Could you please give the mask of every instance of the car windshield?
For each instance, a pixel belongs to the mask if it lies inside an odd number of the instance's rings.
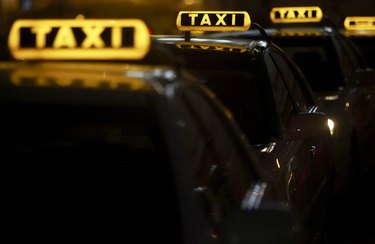
[[[318,92],[322,92],[336,90],[341,86],[343,86],[343,76],[339,64],[338,57],[334,50],[336,50],[332,42],[329,38],[308,36],[308,37],[301,36],[289,37],[275,36],[273,39],[276,45],[280,46],[292,59],[301,69],[306,77],[313,91]]]
[[[1,104],[2,118],[0,122],[0,135],[2,147],[0,149],[2,197],[3,208],[2,221],[7,223],[7,233],[13,238],[11,242],[60,243],[62,235],[65,242],[85,242],[116,243],[134,241],[145,243],[155,240],[162,240],[168,243],[181,243],[180,223],[175,186],[169,159],[157,121],[157,117],[150,106],[127,107],[75,105],[9,102]]]

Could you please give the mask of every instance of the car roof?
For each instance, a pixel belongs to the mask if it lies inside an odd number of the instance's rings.
[[[344,35],[348,37],[361,38],[375,38],[375,30],[349,30],[341,29],[340,32]]]
[[[159,39],[171,48],[176,55],[181,57],[186,63],[181,69],[185,69],[204,84],[209,87],[232,112],[237,121],[245,132],[252,144],[258,144],[264,141],[272,135],[278,134],[278,127],[274,125],[277,120],[271,108],[274,102],[271,86],[264,61],[264,55],[270,47],[277,48],[265,40],[254,40],[223,38],[211,38],[195,37],[190,39],[190,42],[184,42],[184,37],[163,37]],[[243,114],[244,109],[252,112]],[[261,124],[263,129],[259,129]]]
[[[296,27],[281,26],[276,28],[270,27],[264,29],[267,34],[271,36],[283,36],[287,37],[300,36],[309,36],[326,37],[335,34],[334,28],[328,27],[300,27],[302,26]],[[260,34],[259,31],[253,30],[247,30],[249,31],[235,32],[220,32],[211,34],[207,33],[210,38],[215,38],[234,37],[238,38],[245,37],[249,38],[253,37],[255,39],[259,38]]]
[[[237,53],[243,56],[249,57],[253,60],[257,59],[260,53],[267,49],[271,44],[266,40],[253,38],[255,39],[235,38],[227,37],[217,38],[216,36],[204,35],[200,35],[192,37],[188,39],[180,35],[166,35],[162,36],[151,36],[151,40],[155,40],[162,45],[167,45],[169,49],[172,49],[174,54],[179,53],[175,51],[179,49],[179,52],[198,52],[211,53],[218,57],[222,57],[234,55],[238,57]]]
[[[0,66],[0,74],[2,78],[0,82],[1,91],[0,96],[0,101],[35,101],[48,103],[54,100],[63,103],[73,103],[110,104],[114,102],[130,103],[135,96],[139,97],[159,92],[166,83],[176,78],[176,73],[173,67],[165,66],[156,66],[120,63],[86,62],[3,62]],[[131,95],[133,96],[124,96],[124,94]]]

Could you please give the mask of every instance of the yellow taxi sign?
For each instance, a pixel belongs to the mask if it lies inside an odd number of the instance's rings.
[[[249,14],[245,11],[180,11],[177,18],[176,23],[178,30],[183,31],[245,31],[250,28],[251,20]]]
[[[248,50],[247,47],[243,47],[225,44],[210,44],[202,42],[177,42],[176,45],[178,48],[185,49],[196,49],[207,50],[218,51],[237,52],[244,52]]]
[[[320,7],[316,6],[305,6],[303,7],[278,7],[272,8],[271,12],[270,13],[270,18],[273,23],[301,23],[314,22],[318,22],[322,21],[323,13]]]
[[[150,44],[150,39],[148,29],[144,22],[138,19],[117,19],[115,20],[103,19],[26,19],[15,21],[10,30],[8,41],[8,45],[10,52],[15,59],[46,60],[46,59],[59,60],[108,60],[131,59],[141,59],[147,54]]]
[[[344,22],[344,26],[346,30],[375,30],[375,17],[369,16],[349,16],[345,18]]]

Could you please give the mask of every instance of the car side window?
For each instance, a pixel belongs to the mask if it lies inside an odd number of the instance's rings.
[[[271,55],[281,74],[290,94],[292,100],[295,105],[298,112],[305,111],[312,105],[312,98],[309,97],[307,93],[306,88],[303,90],[301,86],[305,85],[301,77],[297,77],[297,72],[286,59],[281,53],[277,52],[273,52]]]
[[[344,47],[342,40],[341,40],[337,37],[332,39],[334,40],[333,41],[336,49],[337,49],[337,53],[340,61],[340,66],[344,76],[344,79],[348,79],[355,69],[355,64],[352,62],[350,57]]]
[[[214,225],[218,225],[225,216],[234,210],[239,207],[250,185],[254,178],[251,174],[250,167],[248,167],[245,155],[237,145],[234,139],[234,134],[230,133],[228,126],[210,102],[208,97],[206,97],[198,90],[190,89],[186,89],[183,94],[180,109],[184,116],[185,132],[188,139],[186,142],[188,150],[186,155],[191,163],[193,179],[195,183],[195,189],[200,192],[209,217]]]
[[[273,92],[276,107],[281,120],[283,128],[286,128],[289,121],[295,112],[295,108],[292,100],[289,94],[288,88],[286,85],[282,75],[273,60],[271,55],[267,55],[266,60],[269,76]]]
[[[364,58],[357,47],[351,40],[339,35],[338,38],[338,40],[341,44],[343,48],[343,50],[346,54],[348,56],[349,60],[352,64],[355,70],[356,69],[365,68],[368,66]]]

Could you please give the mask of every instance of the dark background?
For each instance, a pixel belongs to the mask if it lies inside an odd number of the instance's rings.
[[[337,26],[342,27],[345,17],[350,15],[363,16],[375,16],[375,0],[275,0],[167,0],[59,0],[0,0],[0,20],[3,26],[8,26],[16,18],[75,18],[78,14],[82,14],[87,18],[139,18],[143,19],[152,31],[152,34],[174,34],[178,33],[176,26],[176,20],[178,12],[182,10],[227,10],[248,11],[253,22],[257,22],[264,27],[270,26],[269,13],[273,7],[296,6],[320,6],[325,16],[331,19]]]

